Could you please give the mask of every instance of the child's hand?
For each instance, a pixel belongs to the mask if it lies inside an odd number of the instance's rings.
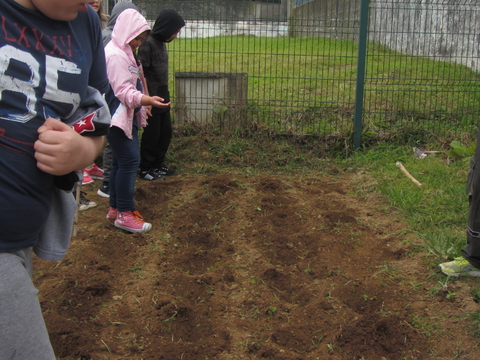
[[[147,115],[149,117],[153,116],[152,115],[152,106],[145,106]]]
[[[91,163],[100,150],[103,143],[103,137],[85,137],[80,135],[68,125],[54,118],[47,118],[44,124],[38,130],[39,136],[34,145],[36,159],[38,168],[47,173],[54,175],[63,175],[73,171],[82,169]]]
[[[171,106],[171,102],[165,103],[164,104],[164,99],[158,96],[150,96],[149,99],[148,105],[151,105],[160,108],[167,108]]]

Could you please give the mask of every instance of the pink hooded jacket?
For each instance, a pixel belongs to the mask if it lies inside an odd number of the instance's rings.
[[[141,106],[141,100],[144,93],[137,90],[137,81],[140,77],[145,92],[146,86],[142,67],[136,62],[131,48],[129,42],[145,31],[151,29],[143,15],[133,9],[125,9],[118,17],[113,31],[111,40],[105,48],[106,61],[107,67],[107,73],[112,90],[121,103],[112,115],[111,126],[116,126],[122,129],[127,137],[132,139],[132,125],[134,114],[134,109]],[[139,126],[146,126],[146,118],[147,120],[146,108],[142,106],[141,109],[137,114],[137,119]]]

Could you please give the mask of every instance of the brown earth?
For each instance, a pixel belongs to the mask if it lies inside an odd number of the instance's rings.
[[[100,182],[85,187],[91,200],[98,200],[99,206],[80,214],[78,231],[64,260],[58,263],[35,259],[34,281],[40,292],[41,303],[54,348],[59,359],[166,359],[170,360],[243,359],[366,359],[370,360],[417,359],[479,359],[478,339],[469,334],[469,319],[460,318],[479,309],[469,292],[476,283],[474,279],[453,281],[437,273],[415,235],[407,231],[399,212],[388,205],[373,191],[360,191],[374,181],[365,174],[340,171],[331,175],[248,175],[227,173],[201,177],[184,173],[163,181],[137,183],[136,198],[138,209],[154,227],[148,234],[129,234],[114,227],[113,221],[105,219],[108,201],[94,194]]]

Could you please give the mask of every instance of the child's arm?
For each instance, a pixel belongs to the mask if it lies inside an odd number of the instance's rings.
[[[164,104],[164,99],[158,96],[153,96],[143,95],[141,101],[141,105],[146,106],[154,106],[160,108],[167,108],[171,106],[171,102],[165,103]]]
[[[102,149],[104,142],[104,136],[89,137],[80,135],[70,126],[56,119],[51,118],[47,118],[44,124],[38,129],[39,137],[34,146],[37,163],[38,168],[47,173],[54,175],[62,175],[85,168],[93,162]]]
[[[141,105],[141,98],[144,94],[136,88],[136,83],[132,76],[132,74],[129,69],[131,64],[127,59],[121,56],[121,54],[115,54],[107,57],[107,74],[114,94],[119,100],[122,103],[127,107],[132,109]]]
[[[167,108],[171,106],[171,102],[163,103],[164,99],[158,96],[151,96],[143,94],[141,91],[137,90],[136,85],[132,83],[132,75],[129,70],[129,63],[123,58],[119,56],[107,57],[107,73],[110,81],[111,87],[116,97],[126,106],[130,108],[134,108],[140,105],[145,106],[152,106],[162,108]],[[144,77],[142,76],[143,84],[147,89],[144,89],[148,94],[148,88]]]

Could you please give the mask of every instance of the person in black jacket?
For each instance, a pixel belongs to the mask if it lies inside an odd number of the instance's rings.
[[[168,57],[166,44],[174,40],[180,31],[185,25],[185,21],[175,10],[169,9],[164,9],[159,14],[152,29],[150,36],[143,42],[139,49],[138,54],[143,67],[150,97],[151,96],[159,96],[165,99],[164,102],[170,102],[170,97],[168,86]],[[148,124],[144,129],[141,140],[140,151],[140,170],[139,174],[140,178],[147,180],[156,180],[168,175],[175,175],[176,171],[168,168],[165,164],[165,159],[172,137],[172,126],[170,108],[165,109],[153,108],[152,115],[147,119]]]

